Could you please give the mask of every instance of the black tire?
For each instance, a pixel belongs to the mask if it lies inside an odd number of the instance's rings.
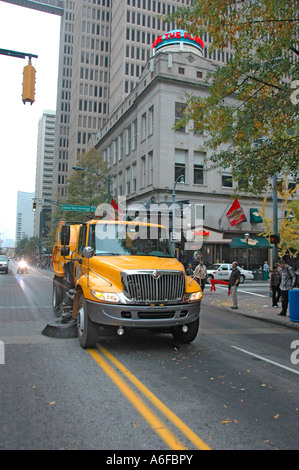
[[[91,348],[95,347],[98,339],[99,333],[99,326],[91,321],[88,316],[87,308],[87,304],[83,294],[82,293],[78,303],[77,322],[77,332],[80,345],[83,348]]]
[[[240,278],[240,284],[244,284],[245,280],[245,276],[243,275],[241,275]]]
[[[188,326],[188,330],[187,332],[183,332],[182,330],[182,326],[178,326],[174,327],[172,331],[173,337],[176,341],[183,343],[189,343],[193,341],[196,337],[199,329],[199,318],[193,322],[189,323],[185,326]]]
[[[64,298],[65,291],[63,283],[63,278],[55,277],[53,280],[52,301],[53,311],[56,316],[58,316],[60,312],[60,306]]]

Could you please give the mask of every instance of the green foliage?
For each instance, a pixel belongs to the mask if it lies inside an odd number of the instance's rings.
[[[298,105],[291,102],[291,82],[299,78],[298,51],[295,47],[298,42],[298,13],[295,2],[287,0],[234,1],[230,0],[218,0],[214,2],[207,0],[194,0],[191,6],[182,7],[167,19],[171,21],[176,21],[179,27],[202,37],[206,30],[212,37],[211,51],[215,50],[222,51],[229,44],[234,50],[233,58],[226,64],[216,69],[215,73],[206,80],[209,93],[207,98],[187,95],[187,105],[182,122],[177,123],[178,126],[193,120],[195,129],[203,131],[208,136],[204,145],[212,150],[211,162],[213,167],[231,167],[233,178],[239,181],[239,190],[255,194],[259,194],[270,185],[272,175],[295,173],[299,170],[298,135]],[[220,150],[220,144],[225,144],[225,150]]]
[[[58,205],[53,207],[51,220],[49,226],[50,231],[47,237],[47,246],[53,247],[55,242],[56,231],[59,220],[74,221],[84,221],[95,215],[92,213],[83,213],[75,211],[62,211],[62,204],[67,204],[89,206],[96,206],[107,201],[107,183],[97,173],[107,177],[108,171],[108,165],[103,159],[99,151],[95,149],[91,150],[79,156],[77,162],[76,166],[83,168],[85,170],[77,171],[74,170],[68,178],[67,185],[67,196],[65,200],[58,200]],[[92,172],[86,169],[94,170]]]
[[[16,247],[15,252],[18,257],[24,256],[26,259],[31,260],[35,260],[38,256],[41,251],[43,244],[43,240],[38,237],[32,237],[28,238],[23,238],[22,240],[18,241]]]

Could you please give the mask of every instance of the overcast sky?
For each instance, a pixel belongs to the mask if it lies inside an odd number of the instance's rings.
[[[35,102],[31,105],[22,103],[22,91],[23,69],[28,63],[28,58],[24,59],[9,57],[0,54],[0,69],[1,73],[0,84],[0,231],[2,239],[15,238],[16,207],[17,195],[18,190],[28,192],[35,192],[35,174],[37,143],[38,122],[45,110],[56,111],[56,103],[59,45],[60,17],[55,15],[49,14],[10,4],[0,0],[0,49],[6,49],[38,55],[37,59],[32,58],[32,64],[36,70],[36,87]]]

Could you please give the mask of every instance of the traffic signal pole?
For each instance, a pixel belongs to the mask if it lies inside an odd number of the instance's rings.
[[[14,57],[21,58],[23,59],[27,57],[29,58],[29,62],[27,66],[24,67],[23,74],[23,84],[22,99],[23,103],[30,102],[31,106],[35,99],[35,68],[31,64],[31,58],[37,58],[38,56],[34,54],[30,53],[21,52],[4,49],[0,49],[0,55],[4,55]]]

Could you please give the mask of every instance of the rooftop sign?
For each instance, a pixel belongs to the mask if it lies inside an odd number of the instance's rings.
[[[153,42],[152,47],[155,52],[162,48],[166,46],[175,45],[180,45],[180,49],[184,51],[184,45],[187,45],[196,48],[202,55],[204,44],[201,38],[195,35],[191,34],[184,30],[173,30],[160,36]]]

